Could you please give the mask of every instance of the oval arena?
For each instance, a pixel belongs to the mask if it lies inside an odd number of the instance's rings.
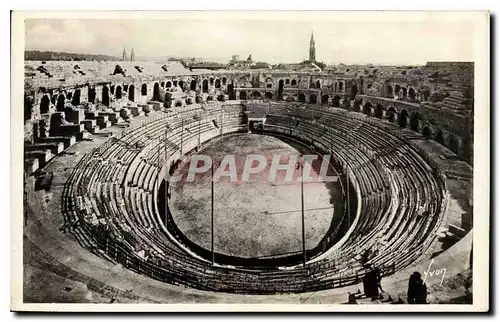
[[[457,221],[456,191],[461,191],[460,182],[470,180],[469,137],[458,130],[469,121],[460,112],[447,110],[444,102],[440,108],[422,103],[432,94],[412,87],[401,84],[382,82],[378,90],[346,72],[342,77],[319,72],[248,71],[190,71],[177,64],[142,63],[140,70],[128,62],[118,62],[128,75],[116,73],[116,64],[78,62],[78,69],[92,76],[75,76],[62,87],[45,75],[50,72],[62,77],[75,71],[75,62],[26,62],[33,69],[43,65],[27,82],[32,90],[25,93],[25,244],[37,254],[32,256],[32,266],[55,272],[67,280],[77,280],[104,298],[116,297],[125,302],[149,297],[157,299],[162,296],[142,291],[128,292],[130,274],[139,274],[142,282],[160,288],[158,282],[172,286],[171,292],[187,288],[201,291],[197,296],[231,293],[269,295],[312,292],[339,290],[338,301],[347,302],[348,293],[359,287],[364,275],[374,267],[379,268],[392,293],[403,294],[409,270],[425,269],[431,257],[449,263],[448,249],[455,249],[452,253],[469,254],[470,227]],[[336,179],[330,183],[301,184],[244,183],[214,183],[212,195],[210,181],[174,184],[165,179],[186,169],[185,158],[205,153],[216,156],[239,153],[244,156],[267,149],[300,155],[312,153],[321,158],[329,154],[328,167]],[[91,271],[99,269],[113,276],[128,276],[123,281],[96,288],[97,279]],[[461,228],[451,243],[442,240],[454,232],[450,225]],[[434,120],[447,113],[452,121],[442,124]],[[301,190],[304,194],[303,225],[301,221]],[[49,176],[52,183],[46,190],[41,189]]]

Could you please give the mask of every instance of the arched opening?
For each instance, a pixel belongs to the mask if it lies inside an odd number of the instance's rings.
[[[202,82],[202,92],[207,93],[208,93],[208,80],[206,79],[205,78]]]
[[[390,106],[387,111],[387,120],[390,122],[394,122],[395,118],[396,112],[395,108],[392,106]]]
[[[224,87],[227,83],[227,79],[228,78],[224,77],[222,79],[222,84]]]
[[[147,94],[147,84],[142,84],[141,89],[141,94],[142,96],[146,96]]]
[[[221,94],[217,96],[217,100],[223,102],[225,101],[225,95]]]
[[[403,94],[403,98],[406,98],[407,96],[407,88],[405,87],[402,88]]]
[[[128,96],[129,100],[133,102],[135,99],[135,87],[134,85],[130,85],[129,88],[128,92]]]
[[[422,130],[422,135],[427,139],[429,139],[431,136],[432,135],[430,130],[429,127],[425,126]]]
[[[360,107],[362,102],[359,98],[358,100],[355,100],[353,106],[353,110],[357,112],[361,111],[360,110]],[[338,98],[338,100],[336,104],[337,104],[337,108],[339,104],[340,97],[336,96],[334,98],[334,105],[332,106],[336,106],[335,103],[335,99]]]
[[[266,92],[265,94],[265,98],[270,100],[273,99],[273,93],[269,92]]]
[[[110,93],[114,95],[115,91],[115,85],[111,85],[110,88]]]
[[[411,100],[415,100],[416,98],[416,93],[414,89],[410,87],[409,91],[408,92],[409,97]]]
[[[214,84],[214,78],[212,77],[210,77],[209,81],[210,79],[210,86],[213,86]]]
[[[52,104],[56,105],[54,104],[56,104],[57,96],[58,95],[52,95],[51,100]]]
[[[316,88],[321,89],[321,82],[318,80],[316,83]]]
[[[407,121],[408,115],[408,111],[407,113],[406,109],[402,109],[399,114],[399,118],[398,116],[399,122],[399,126],[403,128],[407,126],[408,120]]]
[[[165,85],[166,88],[170,88],[172,85],[173,84],[169,81],[167,81]]]
[[[279,80],[278,93],[278,99],[281,100],[283,99],[284,82],[283,80],[282,80],[283,79]]]
[[[297,84],[297,80],[295,79],[294,78],[291,82],[291,86],[296,86]]]
[[[109,96],[109,88],[106,86],[105,85],[102,89],[102,104],[106,106],[109,106],[110,101]]]
[[[49,112],[50,104],[50,100],[48,96],[46,95],[44,95],[41,100],[40,106],[40,110],[41,114],[44,114]]]
[[[387,96],[391,97],[392,95],[393,97],[393,90],[392,86],[388,84],[387,86],[386,84],[386,92]]]
[[[176,81],[175,79],[173,82],[173,87],[177,87],[178,83],[177,79]]]
[[[257,91],[253,91],[255,92],[252,92],[251,96],[253,99],[257,99],[261,98],[261,93]]]
[[[221,84],[220,79],[216,79],[215,82],[215,88],[220,88],[221,86]]]
[[[181,107],[182,106],[182,102],[180,101],[176,101],[175,106],[176,107]]]
[[[33,101],[31,97],[28,97],[25,93],[24,96],[24,119],[25,121],[31,119],[32,115]]]
[[[160,86],[158,82],[157,81],[154,85],[153,90],[153,96],[152,100],[155,101],[160,101]]]
[[[328,95],[323,95],[321,100],[321,104],[326,105],[328,105],[329,97]]]
[[[442,145],[444,145],[444,136],[442,130],[439,130],[436,132],[435,141],[438,143]]]
[[[395,95],[399,95],[400,89],[401,91],[401,86],[397,84],[395,86]]]
[[[122,97],[122,88],[121,86],[117,86],[116,89],[115,98],[117,99],[121,99]],[[90,99],[89,100],[90,102]]]
[[[183,82],[182,80],[178,82],[178,85],[181,90],[184,91],[184,84],[185,86],[184,80]]]
[[[306,99],[305,95],[302,93],[298,95],[298,101],[302,103],[305,103]]]
[[[160,84],[160,85],[163,89],[165,87],[165,83],[163,80]]]
[[[65,101],[65,97],[64,94],[60,94],[57,98],[56,110],[60,111],[64,110]]]
[[[332,106],[336,107],[340,107],[340,96],[336,95],[335,95],[332,100]]]
[[[234,84],[232,83],[230,84],[228,84],[227,87],[228,98],[229,100],[233,100],[237,98],[236,97],[234,89]]]
[[[190,90],[195,91],[196,91],[196,88],[197,84],[196,80],[191,80],[190,85]]]
[[[363,109],[363,114],[368,115],[366,116],[371,116],[372,110],[372,104],[369,102],[368,102],[364,104]]]
[[[73,95],[73,93],[72,92],[68,92],[66,96],[67,99],[70,100],[72,99]]]
[[[453,152],[456,154],[458,154],[459,146],[458,141],[455,136],[451,135],[449,137],[448,148]]]
[[[81,104],[81,91],[80,89],[76,89],[73,95],[71,103],[73,104],[71,105],[77,106]]]
[[[239,96],[240,100],[246,100],[247,98],[247,93],[243,91],[241,92],[240,92]]]
[[[340,93],[341,92],[343,91],[343,82],[339,82],[338,87],[339,85],[338,89]]]
[[[315,94],[311,94],[309,99],[309,103],[312,104],[316,104],[317,102],[317,96]]]
[[[127,84],[123,86],[123,91],[127,92],[129,88],[129,84],[128,86]]]
[[[428,100],[430,95],[430,91],[426,89],[427,90],[422,91],[423,100],[426,101]]]
[[[357,84],[355,84],[351,86],[350,99],[350,100],[354,100],[356,96],[358,91],[357,86]]]
[[[374,116],[380,119],[382,119],[383,115],[383,108],[381,104],[377,104],[375,110]]]
[[[88,90],[88,102],[93,103],[95,103],[96,95],[96,93],[95,88],[91,87],[89,87]],[[118,91],[118,88],[117,89]]]
[[[419,120],[419,116],[417,112],[415,112],[410,115],[410,129],[414,131],[418,132]]]

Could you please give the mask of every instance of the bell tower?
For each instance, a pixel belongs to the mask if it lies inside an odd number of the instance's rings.
[[[312,62],[316,62],[315,51],[315,42],[314,37],[312,32],[311,34],[310,42],[309,53],[309,61]]]

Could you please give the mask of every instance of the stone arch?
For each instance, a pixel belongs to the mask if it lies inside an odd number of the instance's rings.
[[[202,92],[207,93],[208,93],[208,80],[206,79],[205,78],[202,82]]]
[[[178,85],[178,81],[176,80],[174,80],[172,85],[174,86],[172,87],[177,87]]]
[[[343,84],[344,86],[343,82],[339,82],[338,85],[338,91],[341,92],[342,92],[343,88]]]
[[[247,98],[247,93],[245,91],[241,91],[243,92],[240,92],[239,96],[240,100],[246,100]]]
[[[177,100],[175,104],[175,107],[181,107],[182,106],[182,102],[179,100]]]
[[[254,99],[258,99],[262,97],[261,93],[258,91],[254,91],[251,93],[251,97]]]
[[[142,84],[141,89],[141,94],[142,96],[146,96],[147,94],[147,84]]]
[[[407,97],[407,93],[408,91],[406,87],[404,87],[402,88],[403,94],[403,98],[406,98]]]
[[[298,95],[298,101],[302,103],[305,103],[306,99],[305,94],[301,93]]]
[[[172,82],[171,81],[167,81],[165,84],[165,87],[168,88],[172,87]]]
[[[356,96],[358,91],[357,84],[353,84],[351,87],[350,96],[350,100],[354,100]]]
[[[73,95],[71,103],[73,104],[71,105],[77,106],[81,104],[81,91],[80,89],[76,89]]]
[[[336,95],[335,95],[332,100],[332,106],[336,107],[340,107],[340,98],[341,100],[340,96]]]
[[[457,139],[454,135],[450,135],[448,141],[448,148],[453,152],[456,154],[458,154],[459,150],[459,143]]]
[[[41,100],[40,107],[40,113],[43,114],[48,113],[50,109],[50,98],[46,95],[44,95]]]
[[[215,78],[211,77],[209,79],[210,86],[213,86],[214,84],[214,79]]]
[[[216,79],[215,82],[215,88],[220,88],[221,87],[221,83],[220,79]]]
[[[431,131],[428,126],[424,126],[426,127],[423,127],[422,131],[422,135],[427,139],[429,139],[432,135]]]
[[[398,116],[399,122],[399,126],[403,128],[407,126],[408,120],[408,113],[406,109],[402,109],[399,114]]]
[[[368,115],[366,116],[371,116],[372,110],[372,104],[370,102],[366,102],[363,107],[363,114]]]
[[[358,99],[354,101],[353,108],[354,111],[359,112],[360,110],[360,105],[361,107],[362,100]],[[340,97],[336,96],[337,97],[338,97],[337,105],[339,104],[338,102],[340,99]]]
[[[390,106],[387,111],[387,120],[390,122],[394,122],[395,118],[396,112],[395,108],[392,106]]]
[[[271,92],[266,92],[265,94],[265,98],[268,99],[273,99],[273,93]]]
[[[381,104],[377,104],[375,109],[374,116],[380,119],[382,119],[383,115],[383,108]]]
[[[284,83],[283,79],[280,79],[278,83],[278,99],[280,100],[284,99],[283,98]]]
[[[162,81],[160,84],[160,85],[163,89],[165,86],[165,81]]]
[[[184,91],[184,87],[185,85],[184,80],[183,82],[182,80],[178,82],[178,87],[183,91]]]
[[[320,80],[317,80],[316,83],[316,88],[321,89],[321,84]]]
[[[222,84],[224,87],[227,83],[227,79],[228,78],[224,77],[222,79]]]
[[[135,87],[134,85],[130,85],[128,91],[128,96],[129,100],[133,102],[135,99]]]
[[[101,101],[103,105],[108,106],[109,106],[110,101],[109,94],[109,88],[106,86],[105,85],[102,89],[102,93],[101,97],[102,97]]]
[[[60,111],[64,110],[65,104],[65,98],[64,94],[59,94],[57,98],[56,107],[57,110]]]
[[[118,85],[117,87],[116,85],[116,89],[115,98],[117,99],[121,99],[122,97],[122,87]],[[90,102],[90,99],[89,100]]]
[[[408,95],[411,100],[415,100],[416,98],[416,94],[415,90],[411,87],[410,86],[408,93]]]
[[[313,94],[311,94],[309,98],[309,103],[312,104],[316,104],[317,102],[317,95]]]
[[[154,83],[153,92],[153,96],[152,100],[155,101],[160,101],[160,84],[157,82]]]
[[[442,145],[444,145],[444,136],[442,130],[439,129],[436,133],[435,140],[438,143]]]
[[[196,88],[197,84],[196,80],[191,80],[190,85],[190,90],[195,91],[196,91]]]
[[[393,89],[391,85],[389,84],[387,84],[386,87],[386,93],[388,96],[392,96],[393,94]]]
[[[93,103],[95,103],[96,96],[96,92],[95,88],[91,87],[89,87],[88,90],[88,102]]]
[[[410,116],[410,129],[416,132],[418,132],[419,122],[419,114],[417,112],[413,112]]]
[[[329,97],[328,95],[323,95],[321,99],[321,104],[326,105],[328,105]]]
[[[398,95],[399,95],[400,89],[401,91],[401,86],[398,84],[396,84],[395,87],[395,94]]]
[[[297,80],[296,79],[292,79],[291,82],[291,86],[297,86]]]

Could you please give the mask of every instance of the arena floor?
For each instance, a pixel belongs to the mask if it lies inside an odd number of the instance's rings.
[[[303,147],[293,142],[286,142],[276,137],[253,134],[243,134],[227,137],[208,146],[196,154],[210,155],[216,164],[226,155],[235,155],[238,180],[231,182],[228,177],[219,179],[214,185],[214,247],[216,252],[221,254],[246,258],[269,257],[288,254],[302,251],[301,196],[300,181],[295,180],[300,174],[300,170],[295,170],[292,181],[284,180],[286,171],[279,171],[276,181],[269,181],[269,170],[272,156],[279,154],[283,163],[289,155],[303,153]],[[211,250],[211,180],[210,171],[204,176],[200,175],[190,182],[184,180],[174,184],[171,191],[170,209],[177,226],[191,241],[208,250]],[[342,199],[340,183],[336,180],[328,183],[319,181],[304,183],[305,232],[307,249],[315,248],[333,223],[337,222],[334,218],[334,208]],[[250,154],[260,154],[266,156],[269,166],[261,172],[250,176],[248,182],[242,182],[241,178],[245,157]],[[189,166],[189,161],[185,160],[179,167],[174,176],[182,175],[185,179]],[[313,162],[312,177],[319,172]]]

